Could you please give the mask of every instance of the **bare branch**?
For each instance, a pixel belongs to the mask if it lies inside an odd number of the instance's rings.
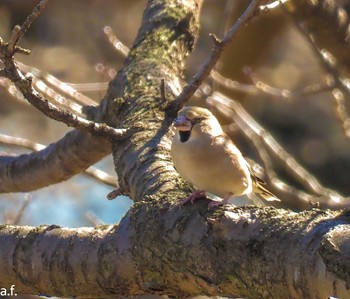
[[[95,227],[65,228],[53,225],[36,227],[5,225],[0,226],[0,281],[9,281],[16,286],[16,292],[65,297],[75,296],[101,298],[153,293],[168,294],[177,298],[191,297],[197,295],[256,298],[328,298],[330,294],[342,299],[350,296],[348,285],[350,236],[348,211],[324,211],[317,209],[297,213],[270,207],[223,207],[215,211],[208,211],[206,203],[198,203],[180,211],[177,205],[155,203],[151,202],[135,205],[119,224]],[[295,272],[298,276],[296,283]]]
[[[90,210],[85,213],[85,217],[95,226],[100,226],[106,224],[92,211]]]
[[[276,97],[280,97],[289,99],[296,98],[309,95],[314,94],[325,91],[331,91],[334,87],[334,80],[327,80],[327,82],[323,83],[316,84],[304,87],[299,90],[290,90],[273,87],[264,82],[260,79],[257,76],[251,69],[247,67],[244,70],[245,73],[254,84],[247,84],[232,80],[223,76],[218,71],[212,70],[210,75],[213,80],[220,85],[231,90],[242,92],[246,94],[257,95],[255,94],[264,93]]]
[[[271,10],[280,6],[289,0],[278,0],[276,1],[272,1],[274,2],[265,5],[261,5],[260,8],[261,11],[264,11]]]
[[[344,57],[344,53],[347,53],[346,49],[341,48],[343,54],[338,56],[339,60],[338,62],[337,59],[327,48],[323,47],[321,48],[318,41],[315,40],[314,35],[311,35],[307,27],[302,24],[298,22],[294,22],[296,27],[308,40],[314,52],[323,66],[325,70],[329,73],[332,78],[333,82],[332,86],[339,89],[345,93],[349,96],[350,94],[350,88],[349,81],[344,79],[341,69],[345,67],[339,64]],[[330,19],[337,15],[335,22],[339,28],[332,32],[334,39],[336,35],[333,32],[342,31],[340,28],[349,22],[339,15],[343,15],[339,11],[345,12],[342,8],[337,5],[332,5],[332,8],[326,14],[330,13]],[[338,42],[346,44],[346,47],[349,47],[345,37],[344,41],[339,39]],[[286,7],[282,6],[285,12],[289,13]],[[347,27],[343,30],[347,32]],[[338,55],[340,51],[336,51]],[[345,57],[349,57],[346,54]],[[347,63],[344,61],[345,65]],[[318,22],[321,24],[322,22]]]
[[[331,53],[337,63],[336,68],[341,77],[348,78],[349,76],[350,63],[349,48],[349,28],[350,22],[348,5],[347,1],[319,0],[315,1],[311,0],[305,1],[289,0],[287,4],[281,6],[293,19],[298,28],[309,40],[311,45],[315,45],[318,52]]]
[[[48,102],[48,100],[42,98],[40,94],[33,89],[32,84],[32,78],[26,78],[16,66],[11,58],[10,60],[4,56],[2,51],[0,58],[2,58],[6,68],[8,77],[16,86],[27,100],[30,103],[45,115],[57,121],[63,122],[69,126],[74,127],[80,130],[99,136],[112,139],[124,137],[126,129],[116,129],[104,124],[91,121],[82,118],[66,110],[60,109],[54,105]]]
[[[220,40],[213,35],[210,36],[213,38],[214,43],[214,47],[212,49],[211,54],[191,80],[188,85],[185,86],[182,91],[175,100],[175,104],[179,107],[182,107],[190,98],[195,92],[202,83],[209,75],[214,66],[221,56],[224,50],[236,35],[239,30],[244,25],[252,18],[257,15],[258,8],[262,1],[256,0],[252,0],[247,8],[241,16],[231,28],[224,36],[222,40]]]
[[[118,39],[113,30],[110,26],[105,26],[103,30],[109,41],[114,47],[117,51],[118,53],[122,54],[123,57],[127,57],[128,53],[129,53],[130,49]]]
[[[307,86],[302,88],[298,90],[293,90],[281,89],[271,86],[259,79],[257,75],[253,71],[250,67],[244,67],[244,73],[246,74],[256,87],[259,90],[264,93],[274,96],[286,98],[290,99],[293,98],[297,98],[310,95],[321,92],[326,91],[331,91],[334,87],[334,80],[328,78],[325,83],[320,83]]]
[[[98,73],[102,76],[108,79],[113,79],[116,75],[117,73],[115,69],[104,65],[102,63],[98,63],[95,68]],[[106,89],[107,89],[109,82],[102,82],[100,83],[106,86],[105,90]]]
[[[229,30],[231,25],[230,22],[232,15],[238,3],[233,1],[227,0],[226,3],[224,11],[222,31],[223,36],[227,30],[228,31]]]
[[[0,52],[0,58],[3,62],[7,77],[14,83],[28,101],[31,104],[47,116],[57,121],[63,122],[67,125],[89,133],[107,138],[114,139],[122,137],[127,130],[112,128],[105,124],[101,124],[86,120],[65,110],[60,109],[46,100],[42,98],[40,94],[35,91],[32,86],[32,77],[25,77],[15,64],[13,57],[16,44],[26,31],[34,20],[40,13],[46,4],[48,0],[42,0],[35,8],[30,16],[26,20],[21,27],[16,26],[12,36],[8,45],[1,43]]]
[[[29,28],[33,22],[40,14],[48,2],[50,0],[41,0],[39,4],[35,7],[31,14],[30,14],[22,25],[23,26],[16,25],[13,30],[12,34],[8,43],[8,52],[14,54],[16,47],[17,44]]]
[[[24,200],[16,215],[15,215],[6,221],[7,224],[19,225],[18,224],[23,216],[24,213],[27,208],[32,201],[32,195],[29,193],[28,193],[24,195]]]
[[[93,178],[99,182],[113,187],[116,188],[118,187],[117,181],[116,177],[112,176],[105,172],[97,168],[90,166],[89,168],[85,170],[85,174],[86,174]]]
[[[109,193],[107,194],[107,198],[108,200],[112,200],[116,198],[120,195],[122,195],[120,191],[116,189],[114,190],[113,190]]]
[[[235,81],[225,77],[215,70],[212,70],[210,76],[214,81],[215,82],[226,88],[236,91],[254,95],[254,94],[258,94],[261,92],[260,91],[255,85],[242,83],[237,81]]]
[[[97,162],[111,152],[111,146],[109,141],[104,138],[98,138],[88,134],[75,130],[67,133],[65,137],[55,143],[50,145],[39,151],[18,156],[5,156],[0,154],[0,193],[17,192],[27,192],[67,180],[74,175],[82,172],[91,165]]]
[[[65,83],[61,82],[76,91],[82,91],[86,92],[95,91],[106,91],[108,87],[109,82],[101,82],[83,83]],[[93,106],[95,102],[96,105],[96,102],[92,100],[94,103],[89,104]],[[81,101],[81,99],[78,100]]]
[[[338,117],[338,119],[341,124],[344,131],[345,136],[349,138],[350,138],[350,118],[346,110],[344,94],[338,89],[334,89],[332,92],[335,103],[335,108],[336,114]]]
[[[4,134],[0,134],[0,144],[6,145],[9,146],[17,146],[29,149],[34,151],[38,151],[42,150],[46,148],[46,146],[32,141],[27,139],[10,136]],[[97,168],[91,166],[85,170],[85,174],[93,178],[99,182],[100,182],[113,187],[118,187],[116,180],[116,178]]]
[[[64,101],[65,97],[62,95],[56,93],[58,92],[53,91],[54,95],[50,95],[52,88],[74,99],[75,102],[80,103],[84,105],[88,105],[93,106],[97,105],[96,101],[95,101],[81,93],[76,90],[75,86],[80,84],[71,84],[63,82],[54,76],[48,73],[34,67],[26,65],[22,63],[17,61],[18,67],[27,74],[33,75],[33,80],[34,88],[41,92],[45,91],[45,94],[49,94],[49,97],[57,101],[56,97],[62,97]],[[68,104],[70,103],[63,103],[64,106],[70,106],[74,104],[77,105],[76,103]],[[46,85],[49,83],[50,87]],[[76,109],[73,110],[76,111]]]

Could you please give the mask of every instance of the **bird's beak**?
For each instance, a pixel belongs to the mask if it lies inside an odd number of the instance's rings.
[[[190,131],[192,129],[192,125],[191,121],[187,119],[184,115],[181,115],[176,118],[173,124],[173,126],[179,130],[180,131]]]

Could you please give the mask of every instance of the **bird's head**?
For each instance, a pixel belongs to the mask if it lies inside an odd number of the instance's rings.
[[[201,134],[205,133],[213,135],[218,135],[222,133],[221,127],[219,123],[213,114],[207,109],[199,107],[191,106],[182,108],[174,121],[173,125],[179,133],[181,142],[185,142],[189,139],[191,135],[197,136]]]

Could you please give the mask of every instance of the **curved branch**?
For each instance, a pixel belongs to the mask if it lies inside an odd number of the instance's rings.
[[[104,226],[93,228],[66,229],[57,226],[21,227],[6,225],[0,226],[0,280],[4,286],[15,285],[17,293],[33,293],[64,297],[89,297],[132,296],[150,293],[167,294],[178,298],[202,294],[212,296],[216,295],[229,297],[264,298],[326,298],[333,296],[340,298],[350,298],[350,290],[346,287],[350,282],[349,248],[350,244],[350,225],[348,212],[335,212],[316,210],[298,213],[272,208],[261,208],[249,206],[208,211],[206,200],[180,210],[177,206],[161,206],[151,203],[134,206],[118,226]]]
[[[24,154],[19,156],[6,156],[0,155],[0,193],[15,192],[26,192],[35,190],[49,185],[58,183],[68,179],[76,174],[80,173],[93,164],[97,162],[111,152],[111,146],[109,141],[103,138],[99,138],[74,130],[67,133],[64,138],[40,151],[28,154]]]
[[[25,77],[17,67],[12,59],[4,59],[1,53],[0,57],[3,61],[5,65],[6,76],[10,79],[21,92],[27,101],[44,114],[50,118],[64,123],[67,125],[85,132],[111,139],[117,139],[122,137],[126,134],[126,129],[115,129],[103,123],[97,123],[83,118],[73,114],[67,110],[61,109],[57,107],[44,98],[36,91],[32,88],[32,78]]]
[[[33,151],[37,151],[44,150],[47,146],[32,141],[27,139],[10,136],[2,134],[0,134],[0,144],[2,144],[10,146],[15,146],[29,149]],[[99,169],[92,166],[91,166],[85,170],[84,173],[99,182],[113,187],[117,187],[116,180],[116,178]]]

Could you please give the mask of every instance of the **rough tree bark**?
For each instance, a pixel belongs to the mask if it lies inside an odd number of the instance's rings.
[[[103,138],[97,138],[77,130],[74,130],[67,133],[62,139],[40,151],[19,156],[0,156],[0,193],[17,192],[26,192],[34,190],[69,179],[76,174],[80,173],[103,158],[111,152],[111,146],[109,141]]]
[[[169,127],[176,111],[168,106],[181,89],[185,58],[191,51],[198,33],[198,17],[202,0],[150,0],[144,14],[142,26],[123,68],[111,83],[107,94],[100,107],[99,114],[109,125],[128,128],[130,138],[113,143],[113,156],[121,190],[136,202],[119,225],[74,229],[61,228],[56,226],[43,226],[36,228],[5,225],[0,226],[0,286],[16,284],[16,292],[62,296],[106,297],[114,294],[129,296],[148,293],[166,294],[181,297],[199,294],[235,296],[244,296],[250,298],[325,298],[329,296],[350,297],[350,264],[349,211],[334,212],[315,209],[299,213],[271,207],[223,207],[209,211],[205,200],[180,208],[177,202],[193,187],[179,178],[172,165],[169,154],[171,131]],[[165,83],[165,99],[161,92],[162,79]]]

